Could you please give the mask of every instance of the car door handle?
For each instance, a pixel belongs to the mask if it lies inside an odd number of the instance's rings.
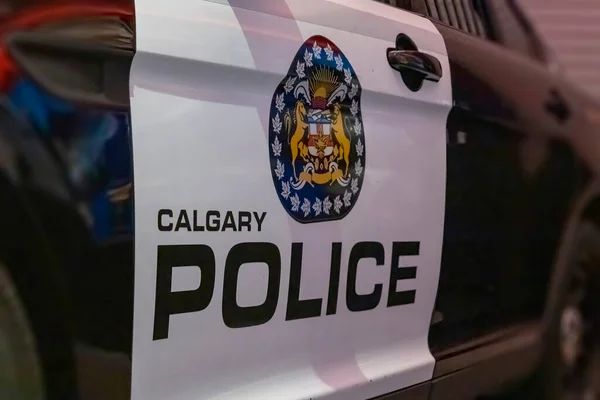
[[[442,78],[442,67],[440,61],[436,57],[416,50],[407,50],[393,49],[389,48],[387,54],[388,64],[394,69],[400,72],[407,71],[411,71],[420,75],[426,80],[437,82]]]

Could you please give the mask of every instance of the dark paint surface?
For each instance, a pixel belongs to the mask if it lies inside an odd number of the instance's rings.
[[[445,26],[438,25],[446,41],[450,59],[453,88],[454,106],[448,120],[446,208],[441,272],[436,308],[444,319],[431,327],[429,342],[434,355],[455,345],[474,340],[492,331],[529,320],[541,319],[557,247],[572,204],[582,189],[584,172],[588,167],[580,162],[569,145],[570,127],[545,110],[544,104],[554,91],[562,92],[562,83],[541,65],[517,56],[510,51]]]
[[[86,398],[128,398],[133,309],[133,185],[129,115],[70,104],[47,94],[17,69],[0,43],[0,143],[1,151],[0,191],[13,194],[0,196],[0,206],[23,218],[9,218],[0,223],[1,235],[13,238],[0,249],[0,257],[13,262],[23,296],[35,310],[31,312],[49,380],[48,387],[54,399],[74,397],[71,390],[76,383]],[[448,119],[447,195],[441,275],[436,308],[444,318],[432,326],[429,340],[434,353],[471,340],[499,328],[541,317],[556,248],[570,205],[582,187],[585,171],[600,171],[599,158],[590,148],[593,126],[582,117],[581,110],[598,106],[539,65],[531,63],[496,46],[440,25],[450,56],[455,106]],[[0,18],[0,34],[23,29],[35,29],[47,23],[93,16],[117,16],[132,24],[134,5],[130,2],[62,2],[60,7],[34,1],[20,11]],[[574,113],[568,121],[559,121],[543,107],[554,89]],[[36,251],[35,263],[22,255]],[[20,268],[26,261],[30,268]]]
[[[19,206],[29,218],[20,220],[19,227],[25,240],[13,234],[14,241],[0,250],[0,255],[13,271],[26,269],[26,273],[12,272],[23,277],[17,280],[26,303],[33,304],[31,313],[44,365],[50,399],[74,398],[77,385],[83,398],[128,398],[133,315],[133,201],[130,114],[69,103],[50,95],[15,66],[3,41],[0,47],[0,107],[3,111],[1,136],[3,151],[2,191],[15,190],[20,197]],[[125,2],[62,2],[29,3],[0,21],[0,34],[26,30],[51,29],[50,24],[81,24],[93,17],[118,17],[125,23],[133,22],[133,5]],[[0,226],[3,236],[11,235],[15,226],[4,221]],[[31,262],[21,254],[39,253],[36,262]],[[11,207],[2,197],[2,208]],[[25,263],[36,265],[30,268],[23,268]],[[55,279],[43,279],[48,273]]]

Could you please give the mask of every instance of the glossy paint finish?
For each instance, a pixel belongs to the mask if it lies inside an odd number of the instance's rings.
[[[454,107],[448,122],[446,216],[440,285],[436,308],[444,318],[431,329],[429,340],[434,355],[453,354],[457,344],[470,343],[496,327],[540,318],[549,287],[555,284],[552,270],[555,250],[571,202],[585,185],[600,174],[600,112],[597,104],[560,77],[520,57],[446,27],[438,26],[448,49],[453,87]],[[84,399],[129,399],[133,301],[132,180],[129,114],[89,109],[50,96],[18,72],[3,44],[0,48],[0,207],[10,211],[0,223],[0,234],[6,238],[0,248],[0,257],[11,266],[33,322],[43,359],[51,399],[75,398],[74,388],[78,385]],[[125,1],[112,3],[62,2],[61,6],[40,3],[0,20],[0,33],[32,28],[63,19],[85,24],[95,15],[116,16],[132,23],[134,6]],[[546,109],[555,92],[570,112],[568,119],[560,121]],[[174,76],[168,87],[179,84],[177,90],[192,98],[198,93]],[[379,8],[374,11],[363,1],[364,11],[384,18],[390,10]],[[385,32],[386,26],[364,24],[373,37]],[[244,49],[232,62],[251,61]],[[324,19],[323,24],[339,24],[339,20]],[[428,389],[419,388],[417,398],[422,398]],[[362,16],[355,13],[353,21],[360,25]],[[220,95],[218,86],[211,94]],[[307,10],[303,19],[312,18]],[[198,52],[201,61],[206,53]]]
[[[570,265],[561,260],[570,239],[567,229],[584,216],[598,178],[598,104],[548,68],[507,49],[472,38],[456,30],[438,25],[448,47],[453,79],[454,108],[448,122],[447,185],[444,245],[436,310],[437,319],[430,330],[429,341],[440,374],[456,372],[453,379],[440,378],[432,384],[432,398],[447,398],[454,387],[455,398],[465,398],[529,374],[541,365],[548,366],[548,353],[553,351],[552,331],[556,314],[560,315],[560,299],[566,288]],[[531,337],[523,327],[526,320],[535,323]],[[496,354],[498,344],[503,349]]]
[[[136,1],[137,49],[131,72],[133,95],[131,103],[136,209],[136,248],[132,399],[179,399],[208,398],[365,399],[431,380],[434,363],[426,341],[435,295],[440,261],[445,167],[445,124],[451,105],[450,73],[441,36],[426,19],[386,6],[358,1],[181,1],[176,9],[167,1]],[[358,75],[362,92],[348,92],[347,119],[360,114],[361,123],[346,131],[354,144],[364,143],[365,164],[354,164],[351,176],[363,188],[346,189],[354,204],[325,216],[312,193],[323,188],[316,181],[281,197],[289,178],[294,186],[291,163],[270,148],[289,143],[276,121],[283,121],[286,107],[317,64],[336,70],[335,58],[344,72],[336,82],[356,87]],[[157,245],[203,244],[213,251],[216,262],[212,300],[200,309],[171,316],[167,331],[159,337],[153,334],[159,302],[157,287]],[[233,325],[226,312],[233,296],[240,305],[260,305],[265,298],[265,288],[273,274],[251,264],[243,267],[233,294],[227,289],[238,278],[227,273],[235,246],[263,241],[275,248],[282,267],[275,292],[267,292],[266,301],[274,300],[275,310],[256,324],[249,310],[246,325]],[[161,209],[196,211],[202,225],[206,211],[249,210],[267,213],[261,231],[197,229],[168,232],[157,229],[157,212]],[[398,72],[390,67],[385,54],[402,31],[422,50],[438,58],[444,77],[438,82],[425,82],[420,92],[411,92]],[[357,290],[376,299],[366,308],[348,306],[352,297],[351,269],[348,259],[356,243],[375,241],[382,251],[380,260],[361,260]],[[393,241],[412,241],[411,257],[400,257],[401,266],[416,265],[415,275],[389,288]],[[174,268],[172,286],[191,296],[198,278],[198,268]],[[341,245],[339,296],[331,300],[327,288],[339,286],[329,278],[333,242]],[[314,305],[305,315],[291,316],[294,289]],[[394,307],[387,292],[416,290],[414,299]],[[287,199],[295,197],[301,200],[302,212]],[[277,166],[282,162],[285,168],[278,179]],[[314,112],[318,106],[316,100],[308,103]],[[326,301],[333,305],[333,311],[324,309]],[[304,247],[301,256],[293,248]],[[205,268],[199,282],[205,282]]]
[[[78,383],[92,382],[91,386],[103,387],[102,378],[117,382],[109,376],[116,370],[114,365],[104,368],[97,361],[103,358],[87,348],[101,348],[107,356],[114,351],[123,352],[125,360],[131,346],[133,265],[132,254],[133,225],[132,178],[128,113],[111,112],[68,103],[47,93],[16,68],[4,41],[0,47],[0,101],[2,113],[2,193],[13,192],[19,199],[15,205],[4,195],[2,209],[14,209],[16,214],[26,216],[13,225],[6,218],[0,227],[3,236],[13,237],[3,249],[0,256],[18,278],[17,284],[30,309],[46,376],[50,399],[74,398]],[[9,33],[24,30],[41,30],[60,32],[76,40],[79,34],[94,41],[93,35],[80,28],[109,17],[131,22],[133,9],[126,4],[62,2],[58,4],[35,4],[4,17],[0,25],[0,34],[5,38]],[[83,370],[77,383],[78,364],[101,376],[89,379],[89,372]],[[118,395],[127,397],[127,382]],[[128,366],[121,371],[126,378]],[[36,254],[32,260],[25,254]]]
[[[580,131],[573,128],[585,121],[578,107],[583,102],[588,109],[597,109],[597,105],[585,97],[567,96],[573,89],[543,66],[496,45],[470,36],[451,28],[438,25],[446,41],[451,62],[453,85],[454,108],[448,120],[447,175],[446,211],[441,276],[436,308],[444,318],[430,330],[430,344],[434,353],[479,337],[501,327],[541,318],[554,268],[554,259],[561,235],[573,204],[585,187],[590,170],[597,169],[598,161],[584,156],[574,144],[580,141],[598,143],[593,128]],[[557,102],[569,112],[557,115],[555,107],[547,107]]]

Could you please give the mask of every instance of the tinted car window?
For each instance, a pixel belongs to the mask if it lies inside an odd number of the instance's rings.
[[[454,27],[470,34],[482,37],[488,37],[487,30],[483,20],[476,6],[476,2],[469,0],[419,0],[419,3],[422,3],[427,15],[432,18],[446,24]]]
[[[390,5],[398,8],[417,13],[424,15],[427,15],[427,9],[423,0],[375,0],[382,3]]]
[[[471,0],[376,0],[378,1],[399,8],[414,12],[426,16],[474,35],[481,36],[485,36],[486,29]]]

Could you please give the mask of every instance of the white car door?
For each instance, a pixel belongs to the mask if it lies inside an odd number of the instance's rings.
[[[443,39],[432,23],[424,18],[368,0],[136,0],[137,50],[131,72],[131,104],[135,189],[135,282],[132,399],[367,399],[431,380],[435,362],[428,348],[427,338],[438,284],[444,219],[446,122],[452,99],[449,64]],[[387,55],[401,33],[399,44],[412,42],[420,52],[439,59],[441,78],[408,88],[412,80],[391,67]]]

